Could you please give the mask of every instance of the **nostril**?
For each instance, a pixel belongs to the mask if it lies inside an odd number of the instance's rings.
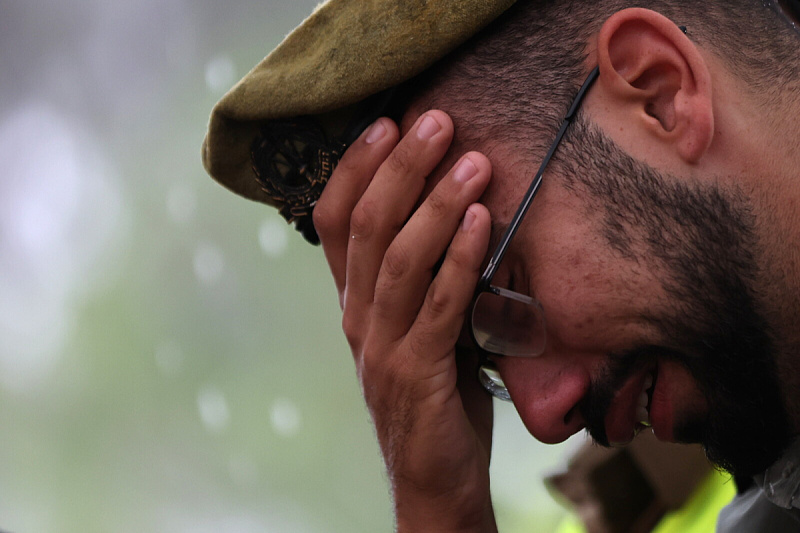
[[[563,420],[565,426],[578,426],[575,430],[576,432],[584,427],[585,427],[585,423],[577,405],[569,410],[564,417]]]

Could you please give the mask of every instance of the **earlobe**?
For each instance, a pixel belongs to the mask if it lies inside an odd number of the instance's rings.
[[[642,128],[644,133],[671,147],[680,158],[689,163],[696,163],[707,151],[713,139],[714,123],[710,72],[699,50],[674,22],[656,12],[640,8],[632,8],[617,12],[606,21],[599,34],[597,51],[600,74],[599,82],[608,96],[633,120],[633,127]]]

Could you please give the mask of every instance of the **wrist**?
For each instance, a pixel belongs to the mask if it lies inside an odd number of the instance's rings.
[[[405,521],[398,519],[396,529],[396,533],[497,533],[497,529],[494,518],[493,513],[487,513],[486,517],[478,523],[464,524],[437,524],[437,517],[431,517],[427,520],[421,520],[418,516],[411,520]]]
[[[396,533],[496,533],[497,529],[491,501],[478,505],[465,506],[456,501],[442,501],[442,499],[424,498],[418,500],[414,503],[408,500],[395,502],[396,512]]]

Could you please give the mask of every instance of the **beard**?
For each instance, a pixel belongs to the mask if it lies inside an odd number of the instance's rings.
[[[772,331],[760,311],[755,288],[762,277],[758,264],[758,244],[752,207],[744,194],[709,183],[691,183],[659,172],[623,152],[612,141],[582,118],[578,118],[554,159],[565,186],[586,201],[588,212],[601,216],[600,233],[612,250],[621,257],[657,272],[668,301],[655,315],[641,317],[657,326],[666,342],[664,346],[643,346],[629,352],[612,355],[603,375],[594,381],[580,408],[592,437],[600,444],[609,445],[604,426],[605,414],[617,390],[631,374],[655,357],[671,359],[686,368],[707,400],[708,409],[701,413],[689,413],[672,428],[678,441],[702,443],[711,462],[739,477],[752,476],[768,467],[794,439],[777,377],[776,350]]]

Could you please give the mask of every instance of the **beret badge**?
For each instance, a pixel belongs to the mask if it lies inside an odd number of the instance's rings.
[[[255,138],[251,150],[254,175],[260,187],[277,205],[282,216],[290,223],[294,222],[297,230],[312,244],[319,244],[319,239],[313,225],[311,216],[316,203],[346,148],[344,143],[329,141],[321,127],[312,118],[299,118],[290,120],[280,120],[268,122],[262,127],[260,135]]]

